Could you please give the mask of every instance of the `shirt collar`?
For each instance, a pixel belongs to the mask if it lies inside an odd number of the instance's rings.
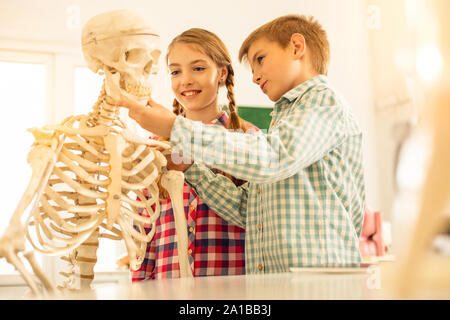
[[[221,111],[220,115],[215,119],[208,123],[209,124],[220,124],[224,126],[225,126],[228,120],[228,115],[225,111]]]
[[[290,90],[281,97],[275,104],[276,105],[282,104],[284,100],[288,100],[289,103],[306,93],[311,88],[319,84],[326,83],[328,83],[328,78],[324,75],[319,75],[317,76],[312,78],[304,82],[298,86]]]

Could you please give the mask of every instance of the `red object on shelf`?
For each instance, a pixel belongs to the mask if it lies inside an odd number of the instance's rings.
[[[383,256],[385,252],[382,237],[382,213],[378,211],[373,211],[371,208],[367,207],[365,213],[362,232],[359,242],[360,250],[362,257],[368,257]]]

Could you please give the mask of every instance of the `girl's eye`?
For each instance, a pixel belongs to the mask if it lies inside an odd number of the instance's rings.
[[[197,71],[202,71],[206,69],[207,68],[201,67],[196,67],[192,70]]]
[[[258,63],[261,64],[261,63],[264,58],[264,56],[259,56],[257,59]]]
[[[175,71],[171,71],[170,74],[173,76],[177,75],[179,72],[178,70],[173,70]]]

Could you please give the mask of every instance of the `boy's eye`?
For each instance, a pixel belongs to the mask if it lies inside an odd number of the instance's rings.
[[[264,56],[260,56],[257,58],[257,61],[260,65],[261,63],[264,58]]]
[[[196,67],[192,69],[195,71],[202,71],[206,69],[207,68],[201,67]]]
[[[179,72],[178,70],[173,70],[175,71],[171,71],[170,74],[173,76],[177,75]]]

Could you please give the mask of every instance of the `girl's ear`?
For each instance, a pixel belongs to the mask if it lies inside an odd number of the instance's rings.
[[[304,36],[298,33],[294,33],[291,37],[290,44],[292,47],[292,52],[294,56],[295,59],[301,59],[305,55],[306,49],[306,42]]]
[[[226,80],[228,76],[228,68],[225,66],[219,68],[219,84],[221,85],[225,84]]]

